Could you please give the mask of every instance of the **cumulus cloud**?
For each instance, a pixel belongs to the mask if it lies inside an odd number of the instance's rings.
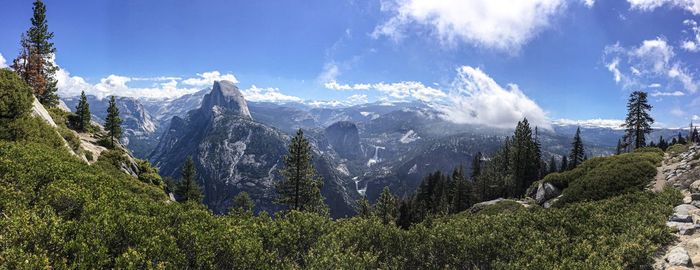
[[[452,89],[446,99],[447,103],[434,105],[443,114],[443,118],[458,123],[479,124],[504,128],[511,128],[526,116],[531,124],[547,129],[551,128],[550,123],[546,114],[537,103],[524,94],[516,84],[508,84],[505,88],[500,85],[480,69],[467,66],[458,68],[457,78],[453,82]]]
[[[595,0],[582,0],[583,4],[589,8],[592,8],[594,6],[595,2]]]
[[[700,116],[697,115],[693,115],[691,119],[694,121],[700,121]]]
[[[519,121],[526,117],[534,125],[547,129],[551,128],[550,124],[545,112],[534,101],[528,97],[514,84],[510,84],[505,87],[501,86],[485,73],[479,69],[468,66],[462,66],[456,70],[457,75],[448,89],[440,89],[428,86],[416,81],[405,81],[390,83],[383,82],[377,83],[341,84],[334,81],[325,84],[326,88],[333,90],[353,90],[374,91],[380,95],[379,100],[390,102],[396,102],[416,100],[422,101],[438,111],[445,120],[463,124],[475,124],[501,128],[512,128]],[[344,102],[311,102],[306,104],[314,106],[339,106],[351,103],[366,103],[367,95],[353,95]]]
[[[694,0],[627,0],[630,5],[631,9],[641,10],[642,11],[652,11],[659,7],[666,6],[676,8],[680,8],[692,13],[692,14],[696,15],[700,14],[700,1]]]
[[[425,85],[423,83],[414,81],[405,81],[393,83],[384,83],[384,82],[369,84],[370,83],[350,84],[340,84],[334,80],[323,85],[328,89],[335,90],[375,90],[383,94],[385,97],[399,100],[412,99],[424,101],[431,101],[446,97],[445,92]]]
[[[332,81],[325,82],[324,85],[325,88],[333,90],[368,90],[371,88],[371,84],[355,84],[351,85],[347,84],[340,84],[336,81],[334,80],[330,80]]]
[[[669,96],[684,96],[685,94],[685,93],[680,91],[666,92],[655,91],[650,94],[652,97]]]
[[[0,68],[3,68],[8,67],[6,60],[3,56],[4,55],[0,54]]]
[[[392,14],[388,20],[375,28],[372,34],[374,38],[385,36],[395,40],[400,40],[406,33],[411,32],[411,26],[420,26],[429,28],[443,44],[452,44],[459,41],[477,45],[506,51],[517,50],[550,25],[555,16],[565,9],[566,0],[473,0],[469,1],[453,0],[387,0],[382,2],[382,11]],[[586,0],[586,4],[594,2],[591,0]]]
[[[349,96],[346,100],[350,103],[353,104],[361,104],[368,103],[368,96],[364,94],[357,94]]]
[[[244,96],[246,100],[256,102],[271,102],[275,103],[296,102],[300,102],[304,101],[300,98],[295,96],[286,95],[280,92],[279,88],[260,88],[254,85],[253,85],[248,89],[241,91]]]
[[[113,74],[100,79],[98,83],[94,84],[89,83],[82,77],[73,75],[68,71],[59,67],[55,77],[57,81],[58,94],[63,97],[78,96],[83,90],[87,94],[96,96],[100,98],[113,95],[119,96],[139,98],[162,99],[175,98],[201,90],[204,86],[181,87],[182,78],[178,77],[154,77],[150,78],[142,77],[134,77],[122,76]],[[204,74],[213,74],[223,79],[230,79],[233,75],[229,76],[220,74],[216,75],[218,71],[201,73],[196,77],[189,78],[188,80],[202,80],[212,78],[210,75],[204,76]],[[154,82],[150,87],[134,87],[130,85],[133,82],[145,82]],[[206,87],[211,86],[212,83]]]
[[[205,72],[197,75],[199,77],[189,78],[182,81],[183,84],[192,86],[201,87],[208,87],[213,85],[214,81],[226,80],[230,81],[234,83],[238,83],[238,81],[233,74],[222,74],[218,71],[213,71],[209,72]]]
[[[683,31],[691,34],[691,38],[687,38],[683,41],[681,41],[681,48],[687,51],[692,52],[696,52],[700,51],[700,28],[695,20],[687,19],[683,21],[683,24],[689,27],[691,31]]]
[[[559,125],[572,125],[584,127],[599,127],[615,129],[623,129],[622,126],[625,123],[624,120],[616,119],[602,119],[597,119],[576,120],[568,119],[562,119],[554,120],[552,124]]]
[[[645,40],[638,46],[634,47],[623,47],[618,43],[606,47],[604,51],[605,65],[612,74],[616,83],[620,83],[625,89],[654,88],[660,88],[662,85],[658,82],[662,82],[668,88],[681,88],[687,92],[694,93],[698,90],[699,85],[697,80],[686,64],[677,57],[673,47],[664,38],[655,38],[657,39]]]

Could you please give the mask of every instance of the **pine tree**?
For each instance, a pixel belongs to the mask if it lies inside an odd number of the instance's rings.
[[[83,90],[78,104],[76,107],[76,111],[77,121],[76,126],[77,130],[82,131],[86,131],[90,125],[91,115],[89,107],[89,103],[87,102],[87,98]]]
[[[623,146],[621,141],[619,138],[617,143],[616,150],[616,155],[620,155],[621,154],[623,150]]]
[[[583,162],[585,154],[584,146],[581,139],[580,134],[580,128],[577,128],[572,144],[572,148],[569,157],[569,165],[570,169],[572,169],[576,167]]]
[[[122,121],[119,115],[120,113],[115,100],[115,96],[111,96],[110,99],[107,110],[108,114],[105,121],[105,129],[107,130],[111,145],[113,148],[115,145],[115,140],[118,141],[121,137],[122,133],[122,129],[121,127]]]
[[[678,134],[678,136],[677,143],[680,144],[686,144],[686,140],[682,135],[680,131]]]
[[[35,95],[43,105],[50,107],[54,107],[58,104],[57,85],[57,81],[54,76],[58,68],[53,62],[52,59],[56,51],[54,44],[50,41],[54,36],[53,32],[49,32],[46,17],[46,7],[41,0],[36,0],[33,4],[33,15],[30,29],[22,35],[22,52],[13,62],[12,68],[33,88]]]
[[[692,132],[691,135],[691,142],[696,143],[700,142],[700,134],[698,132],[697,127],[695,127]]]
[[[191,156],[187,158],[187,159],[181,170],[181,179],[178,183],[175,190],[175,194],[179,202],[183,202],[190,201],[201,202],[203,198],[202,191],[197,183],[196,176],[196,171],[194,162]]]
[[[625,127],[625,133],[624,137],[626,142],[629,142],[634,149],[646,146],[645,136],[652,131],[651,125],[654,123],[654,119],[650,116],[649,112],[653,107],[647,102],[647,92],[636,91],[631,94],[627,105],[628,113],[623,127]]]
[[[670,145],[673,145],[678,144],[677,138],[675,137],[673,137],[671,142]]]
[[[393,223],[396,217],[396,199],[391,193],[388,187],[385,187],[379,197],[374,207],[375,211],[375,215],[379,217],[383,224],[387,225]]]
[[[558,171],[557,165],[556,162],[555,157],[553,154],[548,165],[549,167],[549,173],[554,173]]]
[[[562,172],[567,171],[569,169],[568,160],[566,156],[564,155],[563,154],[560,166],[560,170],[558,171]]]
[[[373,210],[371,205],[367,199],[367,198],[363,196],[363,197],[358,200],[357,201],[357,213],[359,217],[364,218],[368,218],[372,216],[373,214]]]
[[[660,136],[659,140],[658,147],[664,151],[668,148],[668,142],[662,137],[664,136]]]
[[[463,211],[467,209],[471,206],[472,202],[471,198],[472,190],[471,184],[465,177],[463,168],[461,165],[453,171],[452,178],[453,185],[454,189],[452,193],[452,201],[450,209],[452,213],[458,213]]]
[[[481,174],[481,168],[483,156],[481,152],[477,152],[474,156],[472,160],[471,167],[471,176],[470,174],[471,179],[474,179]]]
[[[322,182],[318,177],[315,169],[312,163],[311,146],[307,139],[304,137],[303,132],[300,128],[290,142],[288,154],[284,156],[283,162],[285,166],[282,172],[284,179],[277,184],[276,188],[279,196],[276,203],[287,205],[291,209],[301,211],[320,212],[325,206],[323,199],[320,193]]]
[[[408,199],[404,199],[400,200],[399,205],[397,221],[397,225],[403,229],[409,229],[411,225],[415,222],[414,217],[413,201],[410,198]]]
[[[510,155],[511,155],[512,176],[514,181],[514,190],[512,190],[511,195],[515,197],[522,196],[526,190],[539,176],[540,156],[540,150],[535,140],[533,140],[532,132],[527,119],[524,119],[518,123],[514,134],[512,147]]]
[[[252,214],[252,211],[254,207],[254,203],[247,192],[243,191],[237,194],[233,199],[233,201],[232,206],[230,211],[237,214],[246,214],[244,213]]]

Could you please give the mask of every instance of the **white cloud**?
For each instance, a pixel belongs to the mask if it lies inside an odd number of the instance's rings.
[[[693,73],[688,69],[686,64],[678,58],[673,48],[664,38],[655,38],[657,39],[645,40],[637,47],[624,48],[619,43],[608,46],[604,49],[605,63],[608,70],[613,74],[615,82],[620,84],[626,89],[653,88],[657,88],[661,87],[660,81],[668,88],[681,88],[687,92],[691,93],[695,93],[700,86]]]
[[[622,75],[621,74],[620,70],[616,67],[619,65],[619,58],[615,58],[614,60],[607,65],[608,70],[612,72],[613,73],[615,82],[619,83],[621,80]]]
[[[547,115],[533,100],[528,97],[514,84],[509,84],[506,88],[502,87],[480,69],[464,66],[458,69],[457,77],[453,83],[453,89],[449,94],[444,104],[436,104],[435,108],[442,112],[445,119],[458,123],[479,124],[504,128],[512,128],[521,120],[526,117],[532,125],[544,128],[551,128]]]
[[[368,96],[364,94],[357,94],[349,96],[346,100],[350,103],[353,104],[361,104],[368,103]]]
[[[336,81],[334,80],[330,80],[332,81],[326,82],[324,83],[324,87],[328,89],[335,90],[368,90],[372,87],[371,86],[370,84],[355,84],[351,85],[347,84],[340,84]]]
[[[0,54],[0,68],[4,68],[8,67],[6,60],[3,56],[4,55]]]
[[[645,11],[652,11],[662,6],[666,6],[678,8],[681,8],[695,15],[700,14],[700,1],[694,0],[626,0],[630,3],[631,9],[635,9]]]
[[[340,75],[340,71],[338,66],[334,63],[330,62],[325,64],[322,71],[318,76],[317,80],[322,83],[334,82],[339,75]]]
[[[696,52],[700,51],[700,28],[695,20],[687,19],[683,21],[684,26],[685,25],[691,28],[689,32],[684,31],[684,33],[691,33],[691,37],[681,41],[681,48],[687,51],[692,52]]]
[[[595,0],[582,0],[585,6],[586,5],[588,8],[592,8],[594,6],[595,2]]]
[[[86,80],[79,76],[72,76],[67,70],[59,68],[55,76],[57,82],[58,94],[63,97],[77,96],[83,91],[90,95],[94,95],[99,98],[103,98],[110,95],[139,98],[163,99],[174,98],[199,91],[201,88],[195,87],[183,88],[179,86],[178,77],[164,77],[150,78],[153,80],[147,80],[144,78],[134,78],[116,75],[113,74],[101,79],[99,83],[95,84],[89,84]],[[157,81],[152,87],[133,87],[128,84],[134,81]]]
[[[641,70],[650,71],[659,74],[665,72],[668,68],[669,63],[674,54],[672,47],[668,45],[664,39],[659,38],[655,39],[649,40],[644,40],[641,46],[631,51],[632,56],[635,56],[641,63]],[[634,68],[639,70],[640,68],[632,66]],[[642,73],[638,71],[637,74]]]
[[[300,98],[295,96],[286,95],[280,92],[279,88],[260,88],[254,85],[253,85],[248,89],[241,91],[244,96],[246,100],[256,102],[272,102],[276,103],[295,102],[300,102],[304,101]]]
[[[414,98],[415,99],[428,102],[448,96],[443,92],[434,88],[426,86],[419,82],[413,81],[403,81],[405,82],[391,83],[381,83],[373,84],[372,87],[378,91],[383,93],[391,98],[400,99]]]
[[[693,115],[691,119],[694,121],[700,121],[700,116],[697,115]]]
[[[218,71],[213,71],[209,72],[205,72],[197,75],[199,77],[189,78],[182,81],[183,84],[192,86],[201,87],[209,87],[213,85],[214,81],[226,80],[230,81],[234,83],[238,83],[238,81],[233,74],[222,74]]]
[[[685,89],[694,94],[698,89],[698,82],[694,80],[692,75],[685,69],[676,64],[668,72],[668,76],[675,79],[679,80],[682,84]]]
[[[563,119],[553,120],[553,124],[558,125],[562,125],[588,127],[598,127],[616,129],[623,129],[622,126],[625,123],[624,120],[614,119],[595,119],[579,120]]]
[[[427,86],[420,82],[412,81],[405,81],[393,83],[385,83],[383,82],[371,84],[367,83],[353,84],[340,84],[334,80],[323,85],[328,89],[335,90],[375,90],[383,94],[388,98],[399,99],[399,100],[410,99],[425,101],[431,101],[445,97],[447,96],[443,91]]]
[[[650,94],[652,97],[667,96],[676,96],[676,97],[685,95],[685,93],[680,91],[666,92],[655,91]]]
[[[472,0],[468,1],[456,0],[387,0],[382,2],[382,11],[391,13],[392,17],[384,23],[376,27],[372,34],[374,38],[385,36],[399,41],[408,32],[413,32],[409,27],[413,25],[426,26],[436,35],[443,44],[453,44],[460,41],[481,46],[507,51],[516,51],[544,29],[549,27],[555,16],[565,9],[566,0]]]

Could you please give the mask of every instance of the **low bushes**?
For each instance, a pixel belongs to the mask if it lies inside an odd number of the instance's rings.
[[[404,230],[392,225],[384,225],[376,218],[353,218],[335,221],[317,214],[293,212],[272,218],[264,213],[257,217],[245,215],[215,216],[200,204],[168,203],[162,189],[144,183],[121,172],[102,157],[97,166],[88,165],[59,149],[33,143],[16,143],[0,142],[0,241],[0,268],[96,268],[235,269],[343,268],[422,269],[482,268],[487,269],[630,269],[649,264],[652,252],[672,238],[664,222],[680,198],[678,191],[668,190],[658,194],[637,191],[597,201],[567,204],[560,208],[548,209],[537,208],[525,209],[507,201],[484,209],[478,214],[463,214],[436,219]],[[612,165],[601,164],[596,167],[613,170]],[[569,189],[577,186],[574,180]]]

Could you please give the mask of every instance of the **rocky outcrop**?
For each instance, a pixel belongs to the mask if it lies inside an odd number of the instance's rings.
[[[340,157],[348,159],[356,159],[361,158],[362,154],[358,129],[354,123],[347,121],[340,121],[331,125],[325,129],[325,135],[329,143]]]
[[[534,198],[537,203],[541,205],[545,203],[547,201],[555,198],[561,194],[561,190],[560,190],[550,183],[540,183],[535,194],[535,198]]]
[[[41,119],[53,127],[57,127],[56,123],[53,120],[49,113],[41,103],[35,98],[34,98],[33,102],[32,111],[32,115],[40,119]]]
[[[224,80],[222,81],[215,81],[211,92],[203,97],[201,108],[210,108],[219,107],[232,113],[244,119],[253,120],[248,107],[246,101],[236,85],[229,81]]]
[[[654,190],[659,191],[668,186],[679,189],[684,196],[683,203],[674,207],[674,212],[668,219],[667,225],[671,231],[675,233],[677,237],[676,241],[657,257],[654,265],[654,269],[692,269],[692,267],[700,267],[700,207],[700,181],[694,180],[700,171],[700,167],[696,167],[700,151],[700,145],[690,145],[685,152],[674,154],[666,154],[655,183]]]

